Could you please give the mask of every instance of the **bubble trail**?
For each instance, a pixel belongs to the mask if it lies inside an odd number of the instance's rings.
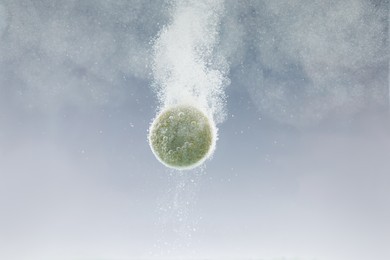
[[[149,143],[156,157],[166,166],[177,169],[189,169],[198,166],[213,153],[217,136],[216,124],[222,122],[224,118],[224,107],[225,99],[224,88],[228,82],[227,76],[228,66],[223,56],[219,55],[216,49],[219,39],[219,25],[223,9],[224,1],[212,0],[177,0],[172,5],[172,21],[159,32],[153,46],[154,56],[153,72],[154,80],[153,86],[159,100],[159,106],[157,115],[149,130]],[[179,117],[181,112],[185,117]],[[191,128],[191,122],[195,127]]]

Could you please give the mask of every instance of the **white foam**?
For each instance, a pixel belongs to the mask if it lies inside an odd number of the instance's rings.
[[[218,123],[224,120],[224,104],[225,100],[224,87],[227,82],[226,74],[228,66],[223,58],[216,54],[215,49],[219,40],[219,24],[221,16],[223,12],[223,1],[217,0],[178,0],[173,3],[172,7],[172,15],[171,22],[160,31],[154,43],[154,62],[153,67],[154,85],[160,104],[160,110],[172,106],[180,104],[187,104],[195,106],[207,113],[214,123]]]

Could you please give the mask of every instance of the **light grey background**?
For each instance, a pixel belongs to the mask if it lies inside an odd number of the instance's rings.
[[[227,88],[227,119],[219,126],[219,138],[214,156],[206,164],[206,169],[181,173],[167,170],[154,157],[148,146],[146,135],[157,105],[156,95],[151,88],[151,41],[170,17],[169,4],[162,1],[114,1],[0,0],[0,259],[109,259],[172,258],[217,259],[221,257],[268,259],[323,259],[334,260],[389,259],[390,223],[390,150],[388,37],[389,2],[354,0],[330,1],[226,1],[217,51],[225,56],[230,65],[230,84]]]

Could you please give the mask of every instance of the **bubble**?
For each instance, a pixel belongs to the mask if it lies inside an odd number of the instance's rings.
[[[172,168],[179,169],[191,169],[203,163],[211,154],[215,145],[216,138],[215,136],[214,125],[202,111],[192,106],[186,105],[180,105],[165,110],[159,114],[152,124],[149,133],[149,143],[151,148],[157,159],[165,165]],[[199,127],[188,127],[195,123]],[[165,128],[166,134],[170,136],[170,139],[163,133]]]
[[[224,90],[229,81],[227,77],[229,70],[229,65],[222,52],[218,51],[220,22],[224,9],[224,0],[205,1],[191,0],[187,1],[175,1],[171,11],[172,18],[171,22],[164,26],[153,41],[153,57],[152,64],[153,82],[152,86],[156,92],[160,104],[164,109],[156,118],[149,131],[149,143],[155,156],[166,166],[177,169],[188,169],[196,167],[212,154],[215,147],[217,129],[216,124],[222,123],[225,117],[225,102],[226,96]],[[162,140],[164,135],[169,136],[168,140]],[[170,149],[173,153],[167,153]]]

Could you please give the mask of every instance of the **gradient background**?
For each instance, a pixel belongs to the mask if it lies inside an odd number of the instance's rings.
[[[203,168],[182,173],[168,170],[155,159],[147,143],[147,129],[156,112],[157,98],[150,85],[154,79],[151,73],[152,54],[150,42],[170,18],[169,2],[157,1],[0,0],[0,259],[211,259],[294,259],[359,260],[390,258],[390,128],[389,105],[389,1],[370,0],[311,1],[307,0],[253,1],[226,1],[220,29],[220,42],[216,52],[223,55],[230,64],[230,84],[227,88],[226,120],[219,126],[219,138],[214,156]]]

